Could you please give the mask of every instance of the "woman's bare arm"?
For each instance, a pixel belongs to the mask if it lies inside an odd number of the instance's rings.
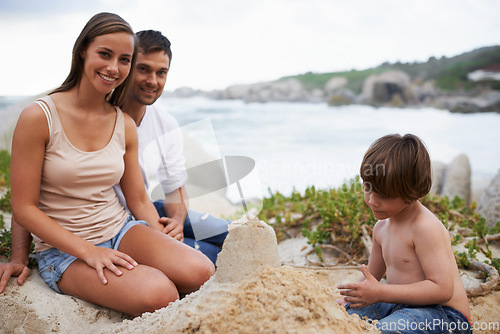
[[[136,126],[131,117],[124,112],[125,122],[125,129],[126,151],[124,158],[125,168],[124,173],[120,182],[120,186],[126,200],[127,206],[136,219],[143,220],[147,222],[154,229],[162,231],[164,227],[160,222],[160,218],[155,208],[147,194],[141,172],[138,160],[138,140]]]

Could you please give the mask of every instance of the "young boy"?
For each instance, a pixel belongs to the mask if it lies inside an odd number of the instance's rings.
[[[368,149],[361,164],[360,173],[365,189],[364,195],[365,201],[378,220],[373,231],[373,244],[368,266],[363,265],[361,269],[363,276],[359,283],[337,285],[344,297],[338,303],[346,307],[348,313],[380,321],[373,326],[386,333],[472,333],[469,322],[470,312],[468,301],[459,273],[451,247],[449,233],[435,215],[418,201],[429,192],[431,185],[431,171],[429,155],[422,141],[414,135],[408,134],[404,136],[396,135],[387,135],[375,141]],[[387,284],[379,283],[386,274]]]

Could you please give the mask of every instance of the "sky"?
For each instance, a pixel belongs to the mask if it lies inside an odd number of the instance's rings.
[[[451,57],[483,46],[500,45],[500,0],[230,0],[89,0],[81,1],[59,0],[0,0],[0,95],[36,95],[59,86],[65,79],[69,71],[73,44],[85,24],[94,14],[104,11],[116,13],[129,22],[135,31],[150,29],[159,30],[171,40],[173,54],[171,67],[165,89],[170,91],[180,87],[208,90],[225,88],[230,85],[275,80],[284,76],[313,72],[319,73],[366,69],[377,66],[384,62],[425,62],[430,57]]]

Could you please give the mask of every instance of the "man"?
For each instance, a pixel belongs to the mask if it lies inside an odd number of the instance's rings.
[[[139,141],[139,160],[146,188],[151,195],[156,188],[154,184],[158,183],[165,195],[165,199],[154,202],[160,217],[165,217],[166,233],[192,247],[200,250],[215,263],[218,253],[227,234],[227,226],[231,221],[220,219],[191,210],[187,210],[187,200],[186,191],[184,186],[187,180],[187,174],[184,164],[182,134],[177,122],[171,115],[161,110],[153,104],[162,94],[166,81],[172,56],[169,40],[158,31],[148,30],[136,33],[139,43],[139,50],[133,76],[132,85],[122,110],[132,117],[136,123]],[[114,187],[122,204],[126,205],[124,198],[119,187]],[[204,238],[198,241],[196,236]]]
[[[134,119],[137,125],[139,144],[139,160],[147,190],[151,194],[155,188],[150,179],[155,175],[165,194],[165,199],[154,202],[156,208],[165,225],[165,233],[204,253],[215,264],[217,257],[227,233],[227,226],[231,221],[217,218],[187,209],[187,198],[184,186],[187,180],[187,173],[184,166],[182,135],[176,120],[170,115],[151,105],[162,95],[166,80],[172,55],[169,40],[159,32],[150,30],[138,32],[139,50],[133,76],[133,85],[122,109]],[[4,291],[6,285],[11,276],[17,276],[18,285],[22,285],[30,273],[28,258],[31,241],[31,234],[12,219],[12,254],[9,263],[0,264],[0,294]],[[197,240],[195,230],[202,225],[204,240]],[[122,204],[126,204],[120,189],[117,185],[115,189]]]

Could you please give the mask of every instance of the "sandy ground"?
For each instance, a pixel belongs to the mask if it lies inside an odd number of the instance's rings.
[[[218,273],[199,290],[166,308],[132,319],[120,313],[93,305],[76,298],[58,294],[49,289],[34,270],[26,283],[20,288],[12,278],[4,293],[0,297],[0,333],[191,333],[361,333],[368,332],[366,323],[347,315],[334,301],[340,296],[335,286],[341,282],[356,281],[361,273],[356,269],[324,269],[306,268],[310,262],[316,262],[315,254],[309,254],[310,247],[305,239],[301,237],[286,240],[276,245],[274,234],[261,234],[265,229],[254,226],[232,230],[218,262]],[[500,290],[484,296],[470,299],[473,323],[478,329],[474,333],[499,333],[500,319]],[[215,208],[210,213],[218,214]],[[463,273],[468,277],[474,273]],[[222,199],[211,199],[216,202]]]

